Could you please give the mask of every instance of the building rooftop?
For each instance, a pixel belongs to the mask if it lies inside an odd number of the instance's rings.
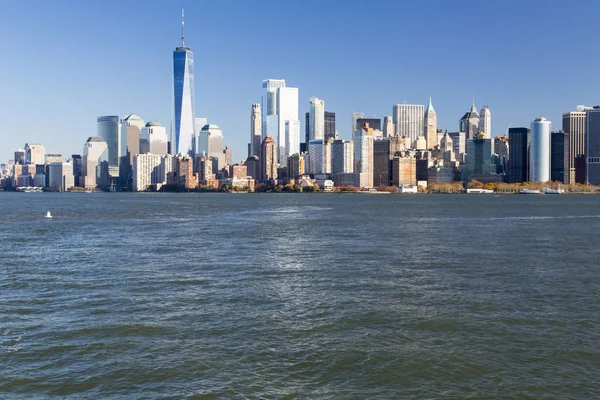
[[[154,120],[150,121],[144,126],[149,127],[158,126],[158,127],[162,126],[158,121]]]
[[[89,137],[87,141],[88,142],[105,142],[105,140],[101,137],[97,137],[98,136],[94,137]]]
[[[202,127],[202,131],[203,130],[220,129],[220,127],[215,124],[207,124]]]

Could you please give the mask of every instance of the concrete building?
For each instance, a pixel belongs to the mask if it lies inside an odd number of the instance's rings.
[[[499,158],[501,160],[504,171],[508,171],[509,149],[509,140],[508,136],[498,136],[493,139],[494,147],[494,152]]]
[[[107,145],[108,151],[108,164],[114,166],[119,166],[120,157],[122,156],[121,151],[122,148],[121,143],[122,139],[121,132],[121,127],[119,117],[115,115],[110,116],[101,116],[97,118],[97,137],[102,137]]]
[[[300,122],[297,120],[289,120],[285,122],[285,152],[284,156],[285,160],[292,154],[300,153]]]
[[[467,140],[466,162],[461,167],[461,179],[465,184],[472,180],[485,181],[493,181],[497,175],[495,166],[492,162],[492,140],[488,138],[476,137],[477,138]]]
[[[267,91],[267,109],[263,133],[263,137],[270,137],[275,140],[278,148],[277,152],[279,159],[275,160],[283,165],[286,163],[286,156],[300,152],[300,125],[298,115],[298,88],[287,87],[284,80],[267,79],[263,82],[263,86]]]
[[[395,136],[394,125],[392,116],[384,116],[383,129],[383,137],[389,138]]]
[[[83,186],[88,189],[95,189],[97,186],[97,179],[99,175],[98,167],[100,163],[108,161],[108,146],[102,137],[89,137],[85,144],[83,151],[82,173],[83,181]]]
[[[409,138],[412,145],[417,138],[423,135],[424,129],[424,105],[398,104],[393,107],[393,121],[395,129],[395,135]]]
[[[25,143],[25,159],[26,163],[31,164],[45,164],[45,153],[46,155],[45,149],[43,145],[38,143]]]
[[[437,136],[437,118],[436,113],[432,105],[431,97],[430,96],[428,105],[425,111],[424,120],[424,131],[423,135],[426,140],[426,149],[433,149],[439,144]]]
[[[391,182],[392,169],[392,165],[390,153],[390,138],[380,138],[378,139],[374,139],[373,144],[373,186],[390,186]]]
[[[225,156],[223,152],[224,145],[222,131],[216,124],[206,124],[200,132],[199,141],[199,150],[200,152],[197,156],[198,158],[201,154],[205,154],[207,158],[212,158],[217,160],[217,165],[212,169],[216,171],[220,169],[225,165]]]
[[[309,141],[309,174],[330,174],[332,171],[332,145],[335,140],[324,141],[321,139],[317,139]]]
[[[441,183],[452,183],[454,180],[454,168],[446,167],[438,165],[434,165],[428,169],[428,177],[427,181],[428,185],[432,184]]]
[[[330,112],[326,110],[324,114],[324,138],[326,142],[330,139],[336,139],[336,127],[335,114],[334,112]]]
[[[301,176],[306,173],[304,158],[301,154],[295,154],[287,158],[287,170],[288,178],[296,180]]]
[[[466,154],[466,132],[448,132],[448,134],[452,140],[453,146],[453,150],[455,154],[456,158],[462,162],[464,158],[464,154]]]
[[[479,128],[479,124],[480,118],[475,106],[474,101],[471,108],[459,121],[459,132],[465,132],[467,140],[475,138],[478,132]]]
[[[197,161],[199,165],[197,169],[198,169],[199,178],[199,184],[207,185],[207,184],[215,179],[215,175],[212,168],[213,164],[211,160],[204,155],[202,155]]]
[[[262,119],[261,108],[260,104],[252,104],[251,110],[250,133],[250,143],[249,152],[248,156],[254,155],[258,156],[260,153],[260,145],[262,141]]]
[[[177,158],[178,173],[179,185],[184,187],[186,189],[191,189],[195,188],[198,184],[197,179],[193,171],[193,159],[188,155],[179,155]]]
[[[509,153],[508,172],[509,182],[512,183],[525,182],[528,180],[529,138],[529,128],[509,128]]]
[[[258,156],[249,156],[244,163],[247,169],[247,174],[256,180],[260,180],[261,176],[260,161]]]
[[[491,112],[488,106],[489,105],[484,105],[482,109],[480,110],[479,131],[484,133],[488,138],[492,138],[491,123]]]
[[[575,158],[585,154],[586,136],[586,114],[585,107],[580,107],[577,111],[567,112],[562,114],[562,129],[564,132],[569,134],[570,142],[569,154],[570,154],[569,166],[570,182],[576,182],[576,175]]]
[[[353,112],[352,115],[352,133],[353,135],[358,129],[357,123],[358,119],[364,118],[364,113],[360,112]]]
[[[332,166],[331,170],[332,174],[347,173],[352,173],[354,170],[354,142],[350,141],[339,140],[335,140],[332,144]]]
[[[360,187],[373,188],[373,163],[374,147],[373,131],[368,125],[363,129],[357,130],[354,135],[354,162],[355,164],[354,173],[365,174],[366,178],[364,182],[366,184]]]
[[[140,142],[140,154],[157,154],[162,156],[167,154],[168,140],[168,136],[165,128],[158,121],[150,121],[141,129]]]
[[[165,165],[163,162],[163,156],[152,153],[134,155],[133,162],[133,180],[132,187],[134,191],[145,191],[152,187],[154,187],[158,191],[162,185],[166,183]]]
[[[551,132],[551,159],[550,163],[551,167],[550,178],[552,181],[559,182],[566,184],[570,184],[570,171],[569,167],[570,157],[570,134],[566,133],[563,131]]]
[[[44,164],[61,163],[63,162],[63,158],[62,154],[56,153],[46,153],[45,155],[45,159]]]
[[[26,153],[24,149],[18,149],[18,150],[14,152],[14,164],[24,164],[27,162]]]
[[[416,163],[416,159],[411,152],[405,151],[407,152],[401,152],[392,157],[392,185],[398,187],[402,186],[417,185]]]
[[[541,117],[535,119],[531,124],[529,154],[529,181],[534,183],[541,182],[546,182],[550,180],[550,141],[551,123],[546,118]]]
[[[586,141],[585,164],[585,183],[593,185],[600,185],[600,106],[596,106],[591,109],[586,111]]]
[[[277,144],[273,138],[268,137],[263,140],[261,147],[261,155],[259,159],[261,167],[261,181],[273,181],[277,179],[278,158],[277,155]]]
[[[381,131],[381,119],[377,118],[360,118],[356,120],[357,130],[359,130],[364,129],[367,125],[372,129]],[[381,136],[383,136],[383,133],[381,133]]]
[[[192,144],[191,149],[194,158],[198,157],[203,153],[199,150],[200,142],[200,133],[203,127],[208,124],[208,119],[204,117],[194,117],[194,133],[192,137]]]
[[[74,186],[84,186],[82,181],[82,177],[83,163],[82,156],[78,154],[73,154],[71,157],[71,161],[73,166]]]
[[[311,97],[310,100],[309,125],[309,141],[319,139],[324,139],[325,121],[325,109],[324,100],[316,97]]]
[[[47,167],[48,183],[48,187],[54,189],[62,191],[66,191],[70,189],[75,186],[73,171],[73,164],[69,162],[64,162],[56,162],[50,163]]]

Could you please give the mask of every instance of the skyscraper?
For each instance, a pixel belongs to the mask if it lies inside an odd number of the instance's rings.
[[[373,143],[373,186],[389,186],[391,181],[391,168],[392,166],[390,154],[390,138],[382,138],[378,139],[375,139]]]
[[[279,161],[280,165],[286,165],[286,157],[292,154],[298,153],[300,149],[300,138],[298,114],[298,88],[287,87],[284,80],[268,79],[263,81],[263,87],[267,92],[267,108],[262,137],[270,137],[277,142]],[[288,129],[286,132],[286,122],[288,122]],[[286,143],[290,144],[289,148]]]
[[[261,154],[259,159],[261,168],[261,180],[265,181],[269,181],[277,179],[277,146],[273,138],[267,136],[263,141],[261,145]]]
[[[471,108],[459,121],[459,131],[466,133],[466,139],[471,139],[475,138],[478,132],[479,128],[479,123],[480,119],[475,106],[474,101]]]
[[[468,182],[473,179],[478,180],[490,180],[491,176],[496,174],[496,170],[495,166],[492,162],[492,151],[493,147],[492,140],[488,138],[476,137],[473,139],[467,139],[466,162],[461,167],[461,180],[464,182]]]
[[[121,127],[119,123],[119,117],[115,115],[110,116],[101,116],[97,118],[97,136],[103,138],[108,148],[108,158],[107,160],[110,166],[118,166],[120,157],[121,145]]]
[[[330,139],[336,139],[335,134],[336,136],[336,132],[335,113],[333,112],[325,111],[324,116],[324,138],[326,142]]]
[[[108,160],[108,145],[102,137],[89,137],[85,144],[83,151],[82,173],[83,181],[83,186],[90,189],[96,188],[97,184],[97,179],[98,173],[97,168],[100,163]]]
[[[586,111],[586,141],[585,164],[585,183],[593,185],[600,185],[600,106],[596,106],[592,109]]]
[[[146,154],[148,153],[163,156],[167,154],[167,146],[168,138],[165,127],[164,127],[157,121],[149,121],[141,131],[141,138],[140,142],[144,144],[144,149],[142,151],[140,143],[140,154]]]
[[[432,105],[431,97],[430,96],[428,105],[425,111],[424,118],[424,134],[426,141],[427,145],[427,149],[432,149],[438,144],[437,135],[437,118],[436,113]]]
[[[173,54],[174,99],[174,114],[175,128],[174,137],[171,141],[176,153],[187,154],[191,153],[192,141],[195,132],[194,128],[195,112],[194,83],[194,68],[193,53],[190,48],[185,46],[184,39],[184,15],[182,9],[182,25],[181,46],[177,46]]]
[[[569,133],[570,139],[570,145],[569,152],[570,158],[568,167],[570,176],[570,182],[575,182],[576,171],[575,158],[585,154],[586,134],[586,112],[582,110],[562,113],[562,129],[565,133]]]
[[[325,115],[324,100],[320,99],[316,97],[312,97],[310,100],[309,130],[309,140],[320,139],[324,139],[325,121],[324,119]]]
[[[570,139],[569,134],[563,131],[559,131],[557,132],[552,132],[551,135],[551,180],[561,182],[566,184],[570,184],[570,173],[569,166],[570,156],[569,152],[570,146]]]
[[[364,117],[364,113],[360,112],[353,112],[352,115],[352,134],[358,130],[357,125],[357,120]]]
[[[365,128],[368,125],[371,129],[376,130],[381,130],[381,119],[377,118],[359,118],[356,122],[356,130],[360,130]]]
[[[332,174],[345,173],[352,173],[354,166],[354,142],[350,141],[339,140],[335,140],[332,145]]]
[[[261,108],[260,104],[252,104],[251,113],[251,118],[250,141],[250,150],[248,156],[253,155],[260,155],[260,146],[262,139],[262,123]]]
[[[362,186],[368,188],[373,187],[373,160],[374,150],[373,145],[374,141],[372,128],[367,125],[364,129],[358,130],[354,133],[354,151],[355,173],[361,174],[365,174],[365,180]]]
[[[25,143],[25,163],[40,165],[45,163],[45,153],[46,155],[45,149],[43,145],[38,143]]]
[[[483,132],[486,136],[487,137],[492,138],[491,129],[491,112],[488,106],[484,105],[480,112],[479,128],[478,128],[480,132]]]
[[[207,158],[212,158],[218,161],[213,171],[217,171],[225,165],[225,156],[223,152],[224,145],[222,131],[216,124],[207,124],[201,129],[199,137],[199,154],[204,153]]]
[[[535,119],[531,124],[529,154],[529,182],[545,182],[550,180],[550,130],[551,122],[542,117]]]
[[[391,116],[384,116],[383,129],[383,136],[386,137],[390,137],[395,136],[393,120]]]
[[[404,104],[398,104],[393,107],[393,121],[395,128],[395,134],[401,137],[405,137],[409,138],[411,145],[416,141],[418,137],[423,135],[424,129],[424,105]]]
[[[528,164],[529,142],[529,128],[520,127],[518,128],[509,128],[509,151],[508,174],[510,183],[526,182],[528,177]]]

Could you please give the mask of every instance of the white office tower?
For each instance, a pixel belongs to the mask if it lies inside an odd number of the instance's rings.
[[[285,88],[278,88],[277,98],[278,106],[278,127],[279,129],[277,138],[279,165],[286,165],[287,161],[287,156],[299,152],[300,135],[299,130],[298,107],[298,88],[283,87]],[[290,123],[293,128],[298,121],[298,129],[297,133],[291,132],[286,141],[286,123]]]
[[[168,136],[165,128],[158,121],[149,121],[141,131],[140,142],[140,154],[148,154],[146,153],[162,155],[167,154],[168,146]]]
[[[332,174],[343,173],[352,173],[354,170],[354,141],[335,140],[332,145]]]
[[[97,168],[99,164],[104,161],[108,161],[108,148],[107,144],[102,137],[90,137],[86,142],[83,149],[82,176],[83,180],[82,184],[85,188],[92,189],[97,187]]]
[[[275,79],[268,79],[263,81],[263,86],[266,90],[266,106],[265,115],[278,115],[278,99],[277,101],[278,93],[278,89],[286,87],[286,83],[285,80]]]
[[[387,137],[386,138],[390,137],[395,136],[394,129],[393,119],[392,116],[384,116],[383,135],[383,137]]]
[[[203,117],[195,117],[194,120],[194,134],[192,138],[192,150],[194,157],[198,157],[202,154],[199,152],[199,141],[200,133],[203,127],[208,124],[208,119]]]
[[[26,163],[32,164],[41,165],[45,163],[45,153],[46,155],[45,149],[43,145],[38,143],[26,143],[25,148],[25,157]]]
[[[479,132],[483,132],[486,136],[488,138],[493,138],[491,132],[491,112],[488,106],[484,105],[480,112],[479,127]]]
[[[535,119],[531,124],[529,156],[529,180],[532,182],[545,182],[550,180],[550,141],[551,123],[546,119],[542,117]]]
[[[294,154],[300,154],[300,121],[296,120],[291,120],[285,121],[285,152],[283,160],[286,162],[288,157]]]
[[[224,146],[222,132],[218,126],[214,124],[209,124],[204,126],[200,132],[199,149],[199,154],[204,153],[207,158],[213,158],[218,160],[217,170],[221,169],[225,164],[225,155],[223,152]]]
[[[395,128],[395,133],[397,136],[409,138],[410,143],[414,143],[418,137],[423,135],[424,129],[424,105],[398,104],[393,107],[393,121]]]
[[[324,100],[320,99],[316,97],[312,97],[310,100],[309,125],[309,140],[320,139],[324,139],[324,130],[325,126],[324,115],[325,111]]]
[[[162,185],[166,179],[164,168],[163,158],[161,155],[148,153],[149,154],[141,154],[134,156],[133,167],[133,190],[138,191],[145,191],[152,185]]]
[[[251,112],[250,135],[250,143],[249,152],[248,156],[254,155],[259,156],[260,154],[260,145],[262,141],[262,127],[261,104],[252,104]]]
[[[364,113],[360,112],[353,112],[352,115],[352,135],[357,129],[357,123],[358,119],[364,118]]]
[[[357,130],[354,134],[354,162],[355,164],[354,173],[365,174],[364,182],[361,186],[369,188],[373,186],[373,168],[374,146],[374,139],[372,135],[372,130],[361,129],[363,130]]]

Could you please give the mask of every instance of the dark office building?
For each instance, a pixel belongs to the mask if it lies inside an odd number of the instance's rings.
[[[525,182],[528,180],[528,163],[529,141],[529,129],[522,127],[520,128],[509,128],[509,150],[508,175],[510,183]]]
[[[566,184],[570,184],[570,172],[569,168],[570,158],[570,134],[563,131],[551,132],[551,181],[558,181]]]
[[[305,117],[305,147],[308,148],[308,144],[310,141],[310,113],[308,112],[306,112]]]
[[[324,116],[324,121],[325,125],[324,132],[324,137],[325,141],[330,140],[328,139],[332,138],[335,140],[336,129],[335,118],[335,113],[333,112],[325,111]]]
[[[360,130],[364,128],[366,124],[368,124],[370,128],[374,129],[381,130],[381,119],[373,118],[361,118],[357,119],[357,130]]]
[[[373,187],[382,186],[390,186],[391,176],[390,141],[388,138],[383,138],[374,140],[373,145]]]
[[[592,110],[586,110],[586,130],[587,136],[585,156],[585,183],[593,185],[600,185],[600,106],[594,106]]]
[[[72,157],[73,172],[74,178],[74,185],[76,186],[80,186],[80,182],[82,175],[82,159],[81,155],[77,154],[73,154]]]

